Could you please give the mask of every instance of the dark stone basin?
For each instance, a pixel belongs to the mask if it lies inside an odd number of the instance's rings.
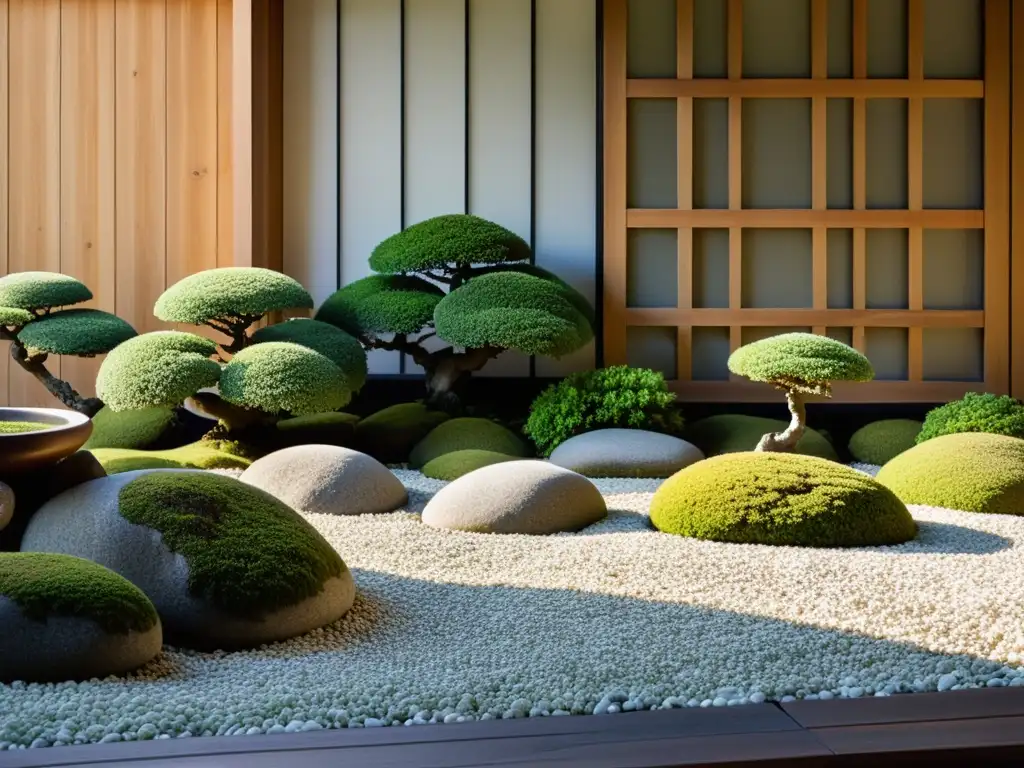
[[[16,408],[0,407],[0,421],[38,423],[51,425],[45,429],[18,433],[0,434],[0,479],[55,463],[79,450],[92,433],[92,423],[89,417],[73,411],[47,408]]]

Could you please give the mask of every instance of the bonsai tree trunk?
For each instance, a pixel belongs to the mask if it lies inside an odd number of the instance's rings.
[[[217,420],[228,433],[237,433],[255,427],[267,426],[274,423],[278,420],[275,416],[258,411],[242,408],[228,402],[213,392],[200,392],[190,396],[193,403],[201,410]]]
[[[467,374],[480,370],[489,360],[498,356],[504,350],[493,347],[483,347],[458,353],[449,348],[428,355],[422,362],[417,360],[424,368],[426,375],[427,397],[426,401],[428,406],[451,413],[457,412],[462,407],[457,391],[457,387]]]
[[[792,389],[786,389],[786,396],[791,418],[789,426],[782,432],[765,434],[761,439],[755,450],[761,452],[793,452],[804,433],[806,422],[806,408],[801,394]]]
[[[97,398],[84,398],[68,383],[53,376],[45,366],[46,356],[30,357],[25,347],[14,339],[12,343],[10,353],[12,358],[19,366],[32,375],[45,387],[48,392],[60,401],[64,405],[91,418],[103,407],[102,401]]]

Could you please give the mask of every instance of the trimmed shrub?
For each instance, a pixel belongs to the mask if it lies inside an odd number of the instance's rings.
[[[315,320],[299,318],[258,329],[252,336],[252,343],[257,344],[271,342],[291,342],[311,349],[325,356],[337,365],[345,375],[349,388],[353,393],[358,391],[364,386],[368,372],[365,352],[357,339],[333,325]]]
[[[989,393],[968,393],[962,399],[948,403],[932,410],[928,413],[915,442],[920,443],[944,435],[973,432],[997,434],[1024,439],[1024,404],[1006,395],[999,396]]]
[[[891,488],[905,504],[915,504],[982,513],[1024,515],[1024,440],[1008,436],[974,432],[964,432],[929,439],[902,453],[883,466],[877,476],[878,481]]]
[[[850,453],[856,461],[868,464],[882,465],[901,453],[915,445],[915,441],[922,427],[922,422],[908,419],[888,419],[874,422],[866,425],[855,432],[850,439],[848,446]]]
[[[343,287],[330,296],[316,313],[316,320],[330,324],[355,336],[386,333],[413,334],[420,331],[433,320],[435,308],[445,295],[441,289],[424,279],[411,275],[384,275],[369,276],[355,281]]]
[[[92,418],[93,428],[91,436],[82,448],[86,450],[104,448],[144,449],[156,442],[175,422],[175,415],[173,409],[165,407],[155,407],[136,410],[116,412],[105,406]]]
[[[136,331],[125,321],[112,314],[94,309],[71,309],[37,319],[21,329],[17,338],[29,351],[31,355],[42,353],[77,356],[93,356],[107,353],[123,342],[137,336]]]
[[[274,270],[252,267],[225,267],[198,272],[179,281],[167,289],[158,299],[154,307],[155,316],[162,321],[198,325],[232,325],[243,319],[249,325],[260,319],[264,314],[291,309],[313,308],[313,300],[305,289],[294,279]]]
[[[417,469],[431,461],[449,453],[470,449],[486,451],[522,458],[528,456],[527,448],[519,437],[503,426],[493,421],[481,418],[455,418],[438,425],[413,448],[409,457],[410,468]]]
[[[524,430],[536,445],[541,455],[548,456],[561,443],[576,435],[599,429],[616,427],[641,429],[677,435],[683,428],[683,418],[674,405],[676,396],[669,392],[663,375],[650,369],[615,366],[607,368],[573,374],[544,390],[534,401]]]
[[[668,479],[653,496],[650,512],[651,523],[662,532],[719,542],[816,547],[851,547],[893,545],[905,542],[915,537],[917,525],[902,502],[887,488],[869,476],[845,466],[814,457],[772,452],[730,453],[694,464]]]
[[[786,423],[780,420],[737,414],[721,414],[696,421],[688,426],[684,435],[685,439],[694,444],[708,457],[732,453],[753,451],[764,433],[784,431]],[[796,453],[838,461],[839,457],[831,443],[815,430],[807,428],[796,446]]]
[[[75,278],[58,273],[39,271],[30,271],[9,274],[0,278],[0,306],[21,309],[33,312],[77,304],[93,299],[93,295],[89,288]]]
[[[356,447],[385,464],[398,464],[407,462],[412,449],[435,428],[451,418],[447,413],[431,409],[421,403],[408,403],[391,406],[360,420],[356,427]]]
[[[471,449],[455,450],[424,463],[421,470],[423,475],[429,478],[445,481],[453,481],[477,469],[495,464],[518,460],[520,457],[487,450]]]

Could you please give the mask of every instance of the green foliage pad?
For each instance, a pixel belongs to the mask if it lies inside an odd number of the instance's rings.
[[[136,336],[134,328],[116,315],[95,309],[69,309],[40,318],[22,328],[18,335],[18,340],[31,351],[38,351],[56,355],[91,356],[107,353],[122,343]]]
[[[329,297],[317,312],[315,319],[332,325],[356,336],[390,333],[411,334],[419,332],[433,320],[435,308],[445,295],[440,288],[424,279],[410,275],[371,275],[344,286]]]
[[[30,271],[10,274],[0,278],[0,307],[6,307],[32,311],[72,305],[87,301],[93,298],[93,294],[83,283],[72,277],[58,273],[38,271]]]
[[[775,383],[801,390],[836,381],[870,381],[875,375],[868,359],[848,345],[827,337],[805,333],[788,333],[774,336],[742,346],[729,357],[728,366],[730,371],[758,382]]]
[[[253,343],[280,342],[289,342],[301,345],[320,353],[332,361],[345,374],[349,388],[353,392],[360,390],[365,383],[368,372],[366,354],[358,340],[339,328],[321,321],[298,318],[259,329],[252,336]]]
[[[731,453],[696,463],[669,478],[653,496],[650,513],[651,523],[662,532],[721,542],[818,547],[846,547],[891,545],[908,541],[916,536],[916,524],[903,503],[890,490],[867,475],[850,468],[815,457],[773,452]]]
[[[451,214],[431,218],[413,225],[381,242],[370,255],[370,266],[375,272],[388,273],[420,272],[437,269],[530,260],[531,249],[524,240],[505,228],[479,217],[465,214]]]
[[[154,314],[162,321],[201,325],[213,320],[246,320],[250,323],[270,312],[313,307],[313,301],[309,294],[296,280],[274,270],[252,267],[227,267],[201,271],[178,281],[161,295],[154,306]]]
[[[124,486],[119,493],[120,512],[127,521],[160,531],[167,548],[184,556],[189,566],[189,591],[227,613],[255,620],[317,595],[328,579],[339,576],[347,569],[339,556],[315,529],[291,508],[264,492],[233,479],[212,474],[155,472],[141,476]]]
[[[28,552],[24,553],[0,553],[0,594],[12,600],[28,618],[43,622],[50,616],[76,617],[92,620],[109,634],[126,634],[132,631],[142,632],[150,629],[158,622],[157,611],[144,593],[123,577],[92,561],[61,554]]]

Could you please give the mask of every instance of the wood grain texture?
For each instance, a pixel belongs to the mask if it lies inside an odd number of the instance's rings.
[[[8,104],[8,80],[9,40],[8,27],[9,7],[8,0],[0,0],[0,275],[8,274],[8,236],[9,232],[8,205],[8,148],[8,133],[9,123]],[[8,404],[9,352],[9,343],[0,342],[0,406]]]
[[[982,229],[985,222],[985,212],[978,210],[965,210],[931,209],[915,211],[881,209],[857,210],[830,209],[821,211],[792,209],[697,209],[693,210],[663,209],[630,209],[625,212],[629,228],[673,228],[683,226],[707,228],[805,228],[809,227],[842,228],[879,228],[883,229],[916,227],[928,229]]]
[[[818,97],[841,98],[980,98],[984,95],[984,83],[979,80],[949,80],[931,79],[919,81],[895,80],[879,78],[849,79],[791,79],[755,78],[751,79],[701,78],[689,80],[645,78],[627,80],[627,95],[632,98],[675,98],[684,96],[698,98],[723,98],[734,96],[749,98],[813,98]]]
[[[627,252],[626,235],[627,142],[626,129],[626,0],[604,0],[603,16],[605,28],[603,57],[604,95],[603,119],[604,139],[604,243],[603,266],[605,281],[603,301],[603,353],[605,366],[626,364],[626,333],[625,318],[627,274],[626,269]]]
[[[60,0],[9,0],[9,105],[16,105],[8,114],[8,144],[11,151],[8,158],[8,271],[13,272],[36,270],[59,272],[61,268],[61,174],[60,95],[61,91]],[[35,379],[15,365],[10,365],[8,397],[12,403],[24,406],[54,406],[54,400]],[[60,376],[60,358],[51,356],[46,365],[55,376]]]
[[[1024,313],[1021,306],[1024,301],[1024,192],[1024,135],[1024,52],[1024,28],[1024,12],[1019,8],[1012,13],[1012,49],[1020,52],[1012,56],[1013,71],[1012,76],[1012,149],[1011,153],[1012,187],[1017,193],[1012,195],[1011,254],[1011,293],[1013,306],[1011,336],[1014,353],[1012,357],[1012,395],[1018,399],[1024,399],[1024,354],[1019,351],[1024,345]]]
[[[232,106],[233,70],[232,65],[233,13],[233,0],[217,0],[217,91],[218,95],[217,118],[217,267],[233,266],[235,255],[233,249],[234,203],[233,198],[233,133]]]
[[[91,2],[64,2],[61,11],[60,44],[61,48],[60,183],[61,215],[61,272],[79,279],[92,290],[95,299],[87,305],[111,312],[116,311],[115,117],[115,0],[95,0]],[[92,394],[100,358],[86,359],[68,356],[61,359],[61,376],[81,393]]]

